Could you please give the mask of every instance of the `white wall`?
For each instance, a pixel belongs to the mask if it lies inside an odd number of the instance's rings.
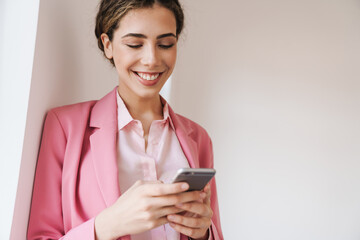
[[[188,15],[185,35],[173,83],[173,104],[175,109],[205,126],[212,137],[214,146],[222,225],[225,239],[261,240],[265,239],[350,240],[360,239],[360,173],[360,81],[360,2],[355,0],[330,1],[320,0],[291,1],[281,0],[266,1],[256,0],[247,1],[243,0],[231,1],[184,0],[184,4]]]
[[[0,239],[9,239],[19,174],[25,127],[29,93],[30,89],[31,75],[34,52],[38,7],[38,0],[20,0],[16,1],[2,0],[0,4],[0,113],[0,189],[1,193],[0,202]]]

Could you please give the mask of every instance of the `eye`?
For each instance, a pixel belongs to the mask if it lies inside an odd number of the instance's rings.
[[[174,46],[174,44],[164,45],[165,44],[160,44],[159,47],[164,49],[168,49]]]
[[[142,45],[142,44],[135,45],[127,44],[126,45],[131,48],[137,49],[143,46]]]

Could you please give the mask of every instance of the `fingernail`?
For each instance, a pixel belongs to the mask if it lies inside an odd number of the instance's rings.
[[[181,185],[181,188],[184,190],[188,189],[188,184],[185,183]]]
[[[206,193],[202,192],[201,194],[200,192],[200,197],[204,199],[206,197]]]
[[[181,203],[179,203],[174,206],[178,207],[182,207],[184,205]]]
[[[175,217],[173,215],[169,215],[168,218],[170,220],[175,220]]]

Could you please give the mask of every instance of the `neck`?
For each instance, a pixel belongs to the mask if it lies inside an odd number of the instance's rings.
[[[120,96],[124,102],[130,114],[134,119],[151,121],[157,119],[162,119],[163,115],[163,107],[161,102],[160,95],[154,96],[155,97],[143,98],[138,96],[127,91],[121,91],[120,87],[118,87],[118,91]]]

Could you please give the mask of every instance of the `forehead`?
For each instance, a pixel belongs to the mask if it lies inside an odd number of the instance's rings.
[[[176,34],[176,20],[174,15],[172,11],[164,7],[155,4],[152,8],[143,8],[131,10],[121,19],[119,23],[119,27],[117,30],[120,34],[135,33],[141,33],[149,36],[153,35],[157,35],[167,33],[171,33]]]

